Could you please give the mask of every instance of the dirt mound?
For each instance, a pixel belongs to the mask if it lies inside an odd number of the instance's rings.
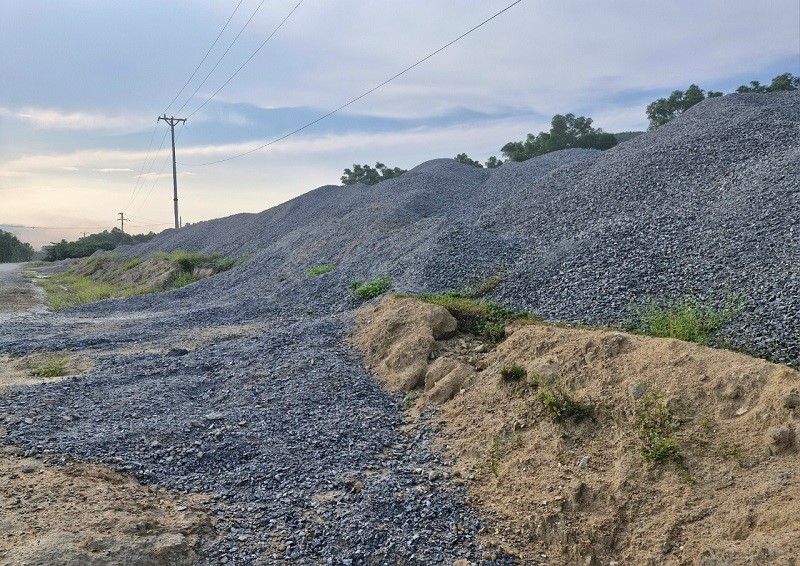
[[[92,566],[125,564],[133,566],[190,565],[196,558],[193,548],[202,534],[211,534],[211,522],[196,497],[180,496],[165,491],[146,488],[131,478],[99,465],[73,464],[50,466],[35,458],[23,458],[11,448],[2,448],[0,455],[0,531],[0,563],[9,565]]]
[[[728,351],[715,350],[675,340],[630,335],[617,332],[519,324],[508,329],[510,337],[487,355],[477,353],[485,346],[463,348],[466,336],[418,349],[415,360],[427,349],[426,370],[448,364],[473,362],[474,374],[450,401],[442,403],[431,418],[440,427],[441,447],[456,459],[455,471],[468,481],[471,498],[492,521],[484,537],[528,563],[569,564],[607,564],[611,562],[646,564],[794,564],[800,551],[800,517],[795,513],[800,487],[797,429],[800,424],[800,372]],[[417,311],[408,303],[390,299],[359,317],[356,345],[379,341],[382,351],[399,360],[410,335],[433,335],[423,316],[406,321],[405,313]],[[376,365],[385,382],[393,366],[384,360]],[[375,364],[375,350],[367,350],[367,360]],[[418,403],[431,403],[430,395],[423,394]]]

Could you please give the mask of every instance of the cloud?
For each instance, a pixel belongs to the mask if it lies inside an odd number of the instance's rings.
[[[81,169],[80,168],[73,166],[61,166],[60,169],[67,171],[78,171]]]
[[[93,171],[104,173],[123,172],[133,172],[133,169],[127,168],[101,168],[97,169],[93,169]]]
[[[46,108],[27,107],[16,110],[10,108],[0,107],[0,116],[19,119],[38,129],[53,130],[86,131],[101,131],[122,133],[139,131],[146,128],[148,124],[152,124],[152,120],[146,120],[140,115],[128,115],[124,114],[110,115],[101,113],[83,112],[68,112],[56,109]]]
[[[18,177],[23,176],[31,174],[29,173],[24,171],[4,170],[0,170],[0,177]]]

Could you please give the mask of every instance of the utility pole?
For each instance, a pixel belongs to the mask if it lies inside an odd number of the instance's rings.
[[[186,118],[175,118],[173,117],[167,118],[166,115],[158,118],[158,121],[164,120],[171,127],[172,145],[173,169],[174,201],[174,206],[175,228],[177,231],[180,227],[178,209],[177,180],[175,145],[175,138],[174,129],[175,125],[181,122],[186,123]]]
[[[124,236],[124,223],[125,219],[124,216],[124,212],[120,212],[119,214],[118,212],[120,223],[121,221],[121,231]]]

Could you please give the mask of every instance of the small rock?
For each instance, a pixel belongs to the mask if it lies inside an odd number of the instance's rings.
[[[225,415],[219,412],[210,412],[206,414],[202,417],[208,421],[218,421],[223,420],[225,419]]]
[[[167,352],[166,356],[175,357],[183,356],[189,353],[190,352],[186,349],[182,348],[172,348]]]
[[[643,384],[637,382],[630,384],[629,388],[629,392],[632,398],[637,401],[643,397],[645,392],[645,388]]]
[[[578,464],[578,468],[585,469],[589,467],[589,465],[590,457],[588,456],[584,456],[580,461]]]
[[[485,353],[488,351],[488,347],[484,344],[480,344],[472,350],[474,351],[472,352],[479,353]]]
[[[783,398],[783,404],[785,408],[791,409],[795,409],[800,408],[800,394],[793,392],[786,394]]]
[[[36,471],[36,470],[34,467],[30,466],[26,466],[21,469],[21,471],[24,473],[32,473]]]

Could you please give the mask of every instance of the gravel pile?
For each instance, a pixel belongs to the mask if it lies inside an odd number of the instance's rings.
[[[476,544],[480,521],[465,504],[463,491],[428,445],[432,431],[425,426],[401,434],[402,413],[395,399],[381,391],[345,342],[357,303],[348,292],[350,282],[389,275],[396,290],[437,292],[457,288],[503,269],[503,280],[489,298],[557,320],[613,324],[626,318],[629,300],[693,295],[717,303],[736,291],[749,301],[726,338],[779,362],[800,364],[800,92],[768,95],[731,95],[706,101],[667,126],[605,151],[569,150],[488,171],[441,159],[424,163],[400,177],[374,186],[322,187],[265,212],[199,223],[125,251],[132,255],[178,249],[254,257],[233,270],[172,292],[87,305],[45,320],[33,317],[18,320],[0,336],[0,353],[25,354],[35,350],[90,350],[97,354],[98,368],[80,379],[13,391],[0,397],[0,442],[18,444],[49,459],[54,454],[104,462],[152,484],[213,495],[221,536],[204,544],[204,563],[351,563],[374,562],[443,563],[457,559],[506,562]],[[202,340],[187,352],[176,348],[176,331],[253,324],[259,330],[222,340]],[[305,275],[306,268],[335,263],[334,271],[315,277]]]

